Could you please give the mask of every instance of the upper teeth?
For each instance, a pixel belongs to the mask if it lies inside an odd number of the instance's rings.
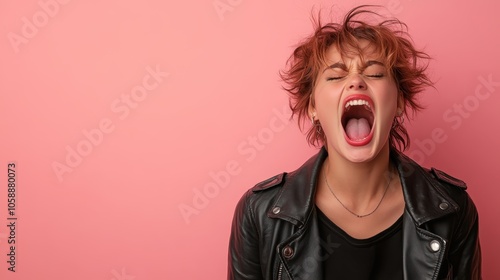
[[[351,100],[346,103],[345,108],[349,108],[347,107],[352,106],[364,105],[368,106],[369,109],[370,107],[370,106],[368,102],[365,100],[360,99],[356,100]]]

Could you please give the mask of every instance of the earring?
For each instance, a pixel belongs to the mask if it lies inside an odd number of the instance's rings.
[[[321,127],[320,123],[315,121],[316,114],[314,113],[312,116],[311,121],[313,126],[317,127],[316,128],[317,133],[320,135],[322,134]]]

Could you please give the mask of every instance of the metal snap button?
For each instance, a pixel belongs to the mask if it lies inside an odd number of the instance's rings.
[[[287,247],[284,247],[283,252],[283,256],[288,259],[292,257],[294,253],[293,249],[289,246],[285,246]]]
[[[450,205],[446,202],[444,202],[440,204],[439,207],[441,210],[446,210],[449,206]]]
[[[440,250],[440,248],[441,244],[436,240],[432,240],[430,243],[430,247],[432,251],[436,252]]]
[[[280,207],[274,207],[272,210],[273,213],[276,214],[280,213],[281,209]]]

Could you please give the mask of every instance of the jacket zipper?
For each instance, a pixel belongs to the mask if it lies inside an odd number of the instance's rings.
[[[281,262],[280,265],[278,273],[278,280],[281,280],[282,279],[282,275],[283,265]]]

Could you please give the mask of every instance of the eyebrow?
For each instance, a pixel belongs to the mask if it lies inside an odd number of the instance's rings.
[[[348,69],[346,65],[342,62],[335,62],[337,63],[332,64],[324,69],[323,72],[324,72],[329,69],[332,69],[339,68],[342,70],[347,71]],[[385,66],[382,62],[375,60],[370,60],[366,61],[364,66],[360,68],[363,70],[370,66],[375,65],[380,65],[385,67]]]
[[[366,62],[364,68],[366,68],[372,65],[380,65],[385,67],[385,66],[382,62],[374,60],[370,60]]]
[[[341,68],[339,69],[346,71],[347,71],[347,66],[342,62],[337,62],[333,64],[332,64],[324,69],[323,72],[324,72],[329,69]]]

